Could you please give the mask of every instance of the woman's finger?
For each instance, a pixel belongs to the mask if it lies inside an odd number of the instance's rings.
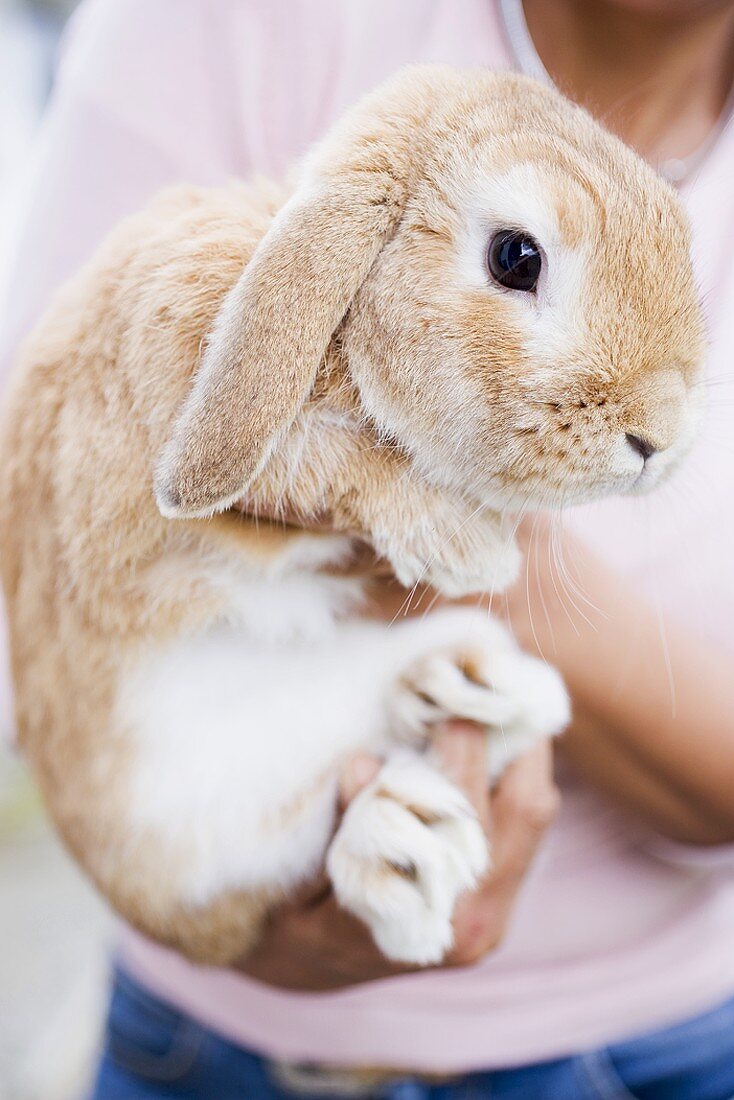
[[[549,741],[544,741],[510,765],[492,795],[491,804],[493,827],[493,881],[515,882],[524,875],[545,832],[557,814],[560,802],[559,792],[554,782],[552,766],[552,747]]]
[[[510,766],[491,797],[492,827],[492,868],[479,889],[459,899],[455,916],[455,947],[448,961],[463,966],[476,962],[501,942],[519,888],[536,852],[543,834],[558,809],[558,796],[552,777],[551,747],[544,743]]]
[[[488,762],[488,749],[486,732],[470,722],[454,720],[442,724],[437,730],[433,739],[433,745],[438,754],[442,772],[462,789],[473,806],[486,831],[489,827]]]

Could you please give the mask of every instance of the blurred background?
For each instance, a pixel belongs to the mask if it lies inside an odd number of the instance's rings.
[[[66,856],[46,824],[28,775],[14,752],[6,719],[0,734],[0,1100],[80,1100],[85,1090],[85,1079],[98,1040],[97,1025],[106,987],[108,920],[105,910]],[[0,296],[8,271],[8,258],[24,176],[42,111],[51,89],[60,36],[75,0],[0,0]]]

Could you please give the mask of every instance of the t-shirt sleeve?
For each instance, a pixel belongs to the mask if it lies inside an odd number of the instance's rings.
[[[135,0],[85,0],[71,20],[63,37],[56,81],[32,165],[23,186],[11,239],[8,288],[0,315],[0,382],[21,336],[32,326],[55,288],[90,256],[98,242],[121,218],[141,206],[162,186],[182,181],[207,185],[259,173],[278,176],[317,138],[332,116],[333,77],[340,58],[339,0]]]
[[[56,82],[34,155],[18,195],[12,200],[14,217],[0,344],[0,366],[4,374],[18,340],[41,314],[53,289],[88,258],[99,241],[118,220],[143,204],[159,188],[174,181],[215,182],[235,172],[222,111],[216,108],[217,88],[210,86],[209,73],[211,47],[205,41],[204,5],[191,0],[88,0],[72,19],[63,38]]]

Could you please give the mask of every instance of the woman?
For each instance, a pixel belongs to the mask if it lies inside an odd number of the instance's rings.
[[[734,286],[734,127],[727,128],[734,69],[734,0],[400,0],[89,0],[71,31],[45,136],[17,265],[8,349],[42,309],[52,288],[90,253],[103,232],[160,186],[178,179],[214,184],[233,174],[280,173],[347,105],[402,64],[424,60],[527,70],[585,104],[680,186],[694,223],[697,265],[711,325],[710,414],[702,440],[678,480],[649,501],[609,503],[567,516],[573,536],[537,520],[527,529],[528,575],[501,607],[523,642],[560,666],[574,695],[576,719],[558,754],[563,809],[530,865],[555,799],[542,753],[516,765],[492,801],[495,871],[475,895],[465,898],[457,921],[457,951],[444,968],[411,975],[391,972],[361,929],[317,889],[277,919],[239,973],[205,972],[129,933],[125,939],[95,1096],[109,1100],[142,1097],[230,1097],[551,1098],[622,1097],[722,1100],[734,1094],[734,890],[726,847],[734,838],[734,684],[729,673],[734,591],[728,560],[732,531],[725,505],[734,482],[730,435]],[[486,816],[487,792],[475,789],[480,749],[471,729],[444,731],[446,760]],[[389,617],[405,594],[375,582],[375,607]],[[372,762],[360,758],[344,778],[345,799],[369,776]]]

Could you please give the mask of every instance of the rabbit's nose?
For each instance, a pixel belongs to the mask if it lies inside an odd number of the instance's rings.
[[[659,449],[648,439],[632,433],[626,433],[625,437],[630,446],[642,457],[644,463],[651,457]]]

